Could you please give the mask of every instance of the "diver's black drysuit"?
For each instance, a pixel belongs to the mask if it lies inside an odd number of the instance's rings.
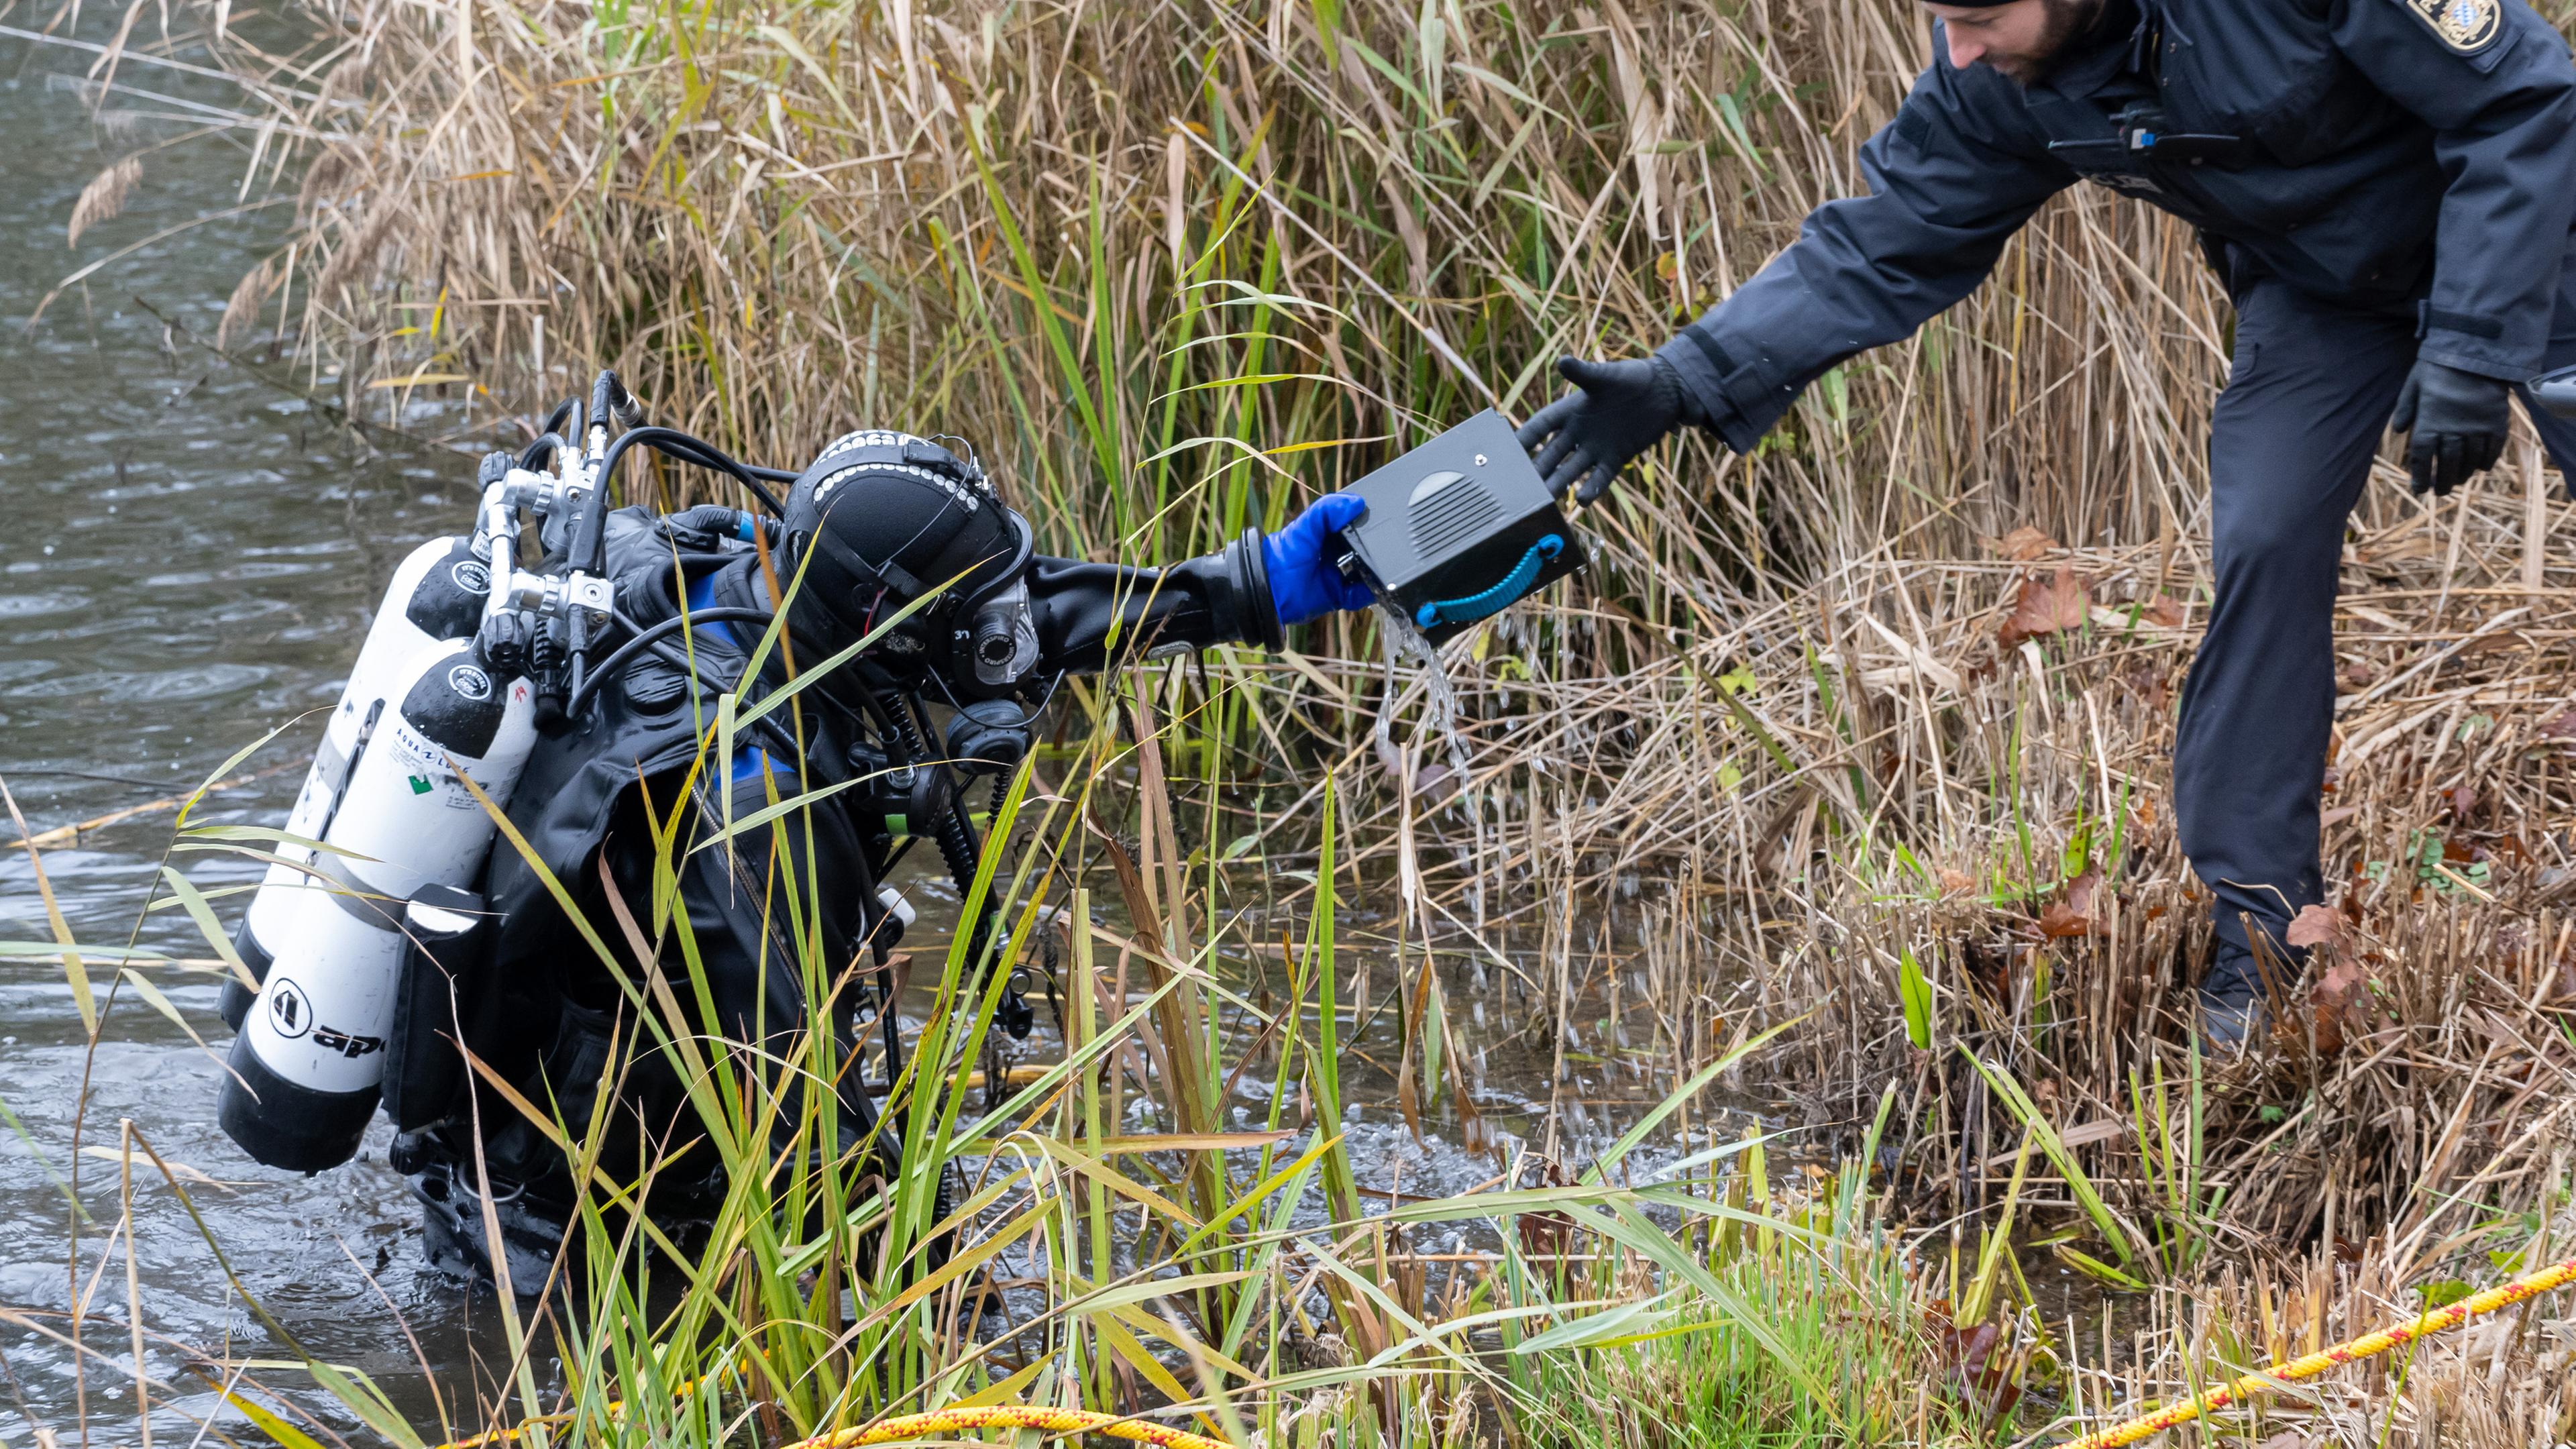
[[[618,1081],[600,1171],[627,1183],[660,1156],[647,1206],[656,1222],[685,1225],[714,1206],[722,1165],[705,1150],[670,1156],[697,1132],[682,1075],[638,1023],[633,998],[601,960],[595,936],[634,983],[637,945],[650,937],[656,827],[680,818],[671,855],[699,966],[693,973],[676,925],[663,932],[657,965],[694,1030],[777,1050],[808,1027],[812,1002],[838,1041],[832,1060],[851,1062],[863,1005],[882,1008],[891,993],[878,969],[903,929],[891,896],[879,896],[902,834],[928,835],[939,846],[952,875],[970,880],[980,849],[960,795],[959,771],[934,747],[918,694],[1025,719],[1020,711],[1066,672],[1098,671],[1138,652],[1249,642],[1278,647],[1282,633],[1254,532],[1219,552],[1156,571],[1029,556],[1026,524],[982,492],[1018,550],[997,565],[988,544],[947,549],[948,558],[841,549],[839,575],[805,569],[800,551],[813,545],[791,525],[766,560],[744,537],[756,525],[723,508],[656,516],[631,508],[610,516],[605,570],[629,628],[715,608],[769,611],[775,587],[840,602],[845,618],[790,607],[791,627],[749,687],[738,684],[760,623],[701,624],[616,672],[558,733],[539,741],[507,813],[543,874],[507,838],[497,843],[482,892],[499,927],[483,958],[458,974],[465,1045],[528,1098],[576,1129],[591,1119],[606,1068]],[[511,1251],[513,1284],[534,1290],[573,1210],[574,1189],[562,1154],[544,1133],[493,1092],[397,1137],[394,1165],[412,1176],[428,1215],[431,1258],[458,1272],[486,1272],[476,1182],[487,1173]],[[927,609],[742,732],[733,760],[690,772],[729,690],[746,709],[790,679],[788,658],[810,670],[970,557],[956,606]],[[969,656],[971,605],[1026,586],[1018,658],[978,675]],[[855,1066],[844,1070],[834,1108],[846,1146],[878,1132],[876,1113]],[[728,794],[737,821],[773,802],[834,787],[827,799],[720,842]],[[849,476],[847,439],[800,479],[800,496]],[[422,1121],[426,1110],[396,1090],[398,1127]],[[894,519],[893,535],[919,554],[919,520]],[[874,474],[848,486],[894,487]],[[1016,761],[969,762],[986,773]]]

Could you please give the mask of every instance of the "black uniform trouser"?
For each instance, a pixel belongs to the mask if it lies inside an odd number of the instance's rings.
[[[2183,693],[2174,760],[2175,809],[2182,847],[2203,883],[2215,893],[2215,927],[2226,946],[2247,947],[2247,914],[2277,943],[2298,908],[2324,899],[2319,854],[2321,785],[2335,698],[2332,621],[2345,528],[2418,347],[2412,316],[2346,310],[2265,278],[2239,288],[2234,368],[2215,409],[2210,446],[2215,594],[2207,628]],[[2576,364],[2576,266],[2562,274],[2547,361],[2549,368]],[[2555,465],[2576,485],[2576,425],[2538,410],[2523,400]]]

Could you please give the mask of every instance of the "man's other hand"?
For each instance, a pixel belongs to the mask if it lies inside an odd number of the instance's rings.
[[[1557,370],[1576,389],[1540,410],[1517,430],[1518,442],[1529,452],[1552,493],[1560,497],[1578,481],[1575,498],[1586,505],[1597,500],[1623,466],[1685,422],[1696,422],[1698,410],[1672,367],[1657,357],[1601,362],[1564,357]]]
[[[1262,538],[1263,561],[1279,620],[1284,625],[1304,622],[1335,611],[1367,608],[1375,599],[1365,582],[1343,576],[1335,564],[1345,549],[1338,543],[1339,532],[1367,514],[1367,504],[1355,494],[1338,492],[1321,497],[1284,528]]]
[[[2405,382],[2390,423],[2391,430],[2408,434],[2407,456],[2413,493],[2446,496],[2460,483],[2497,463],[2510,430],[2507,383],[2419,358]]]

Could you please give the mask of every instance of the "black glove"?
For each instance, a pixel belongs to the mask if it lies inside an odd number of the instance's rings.
[[[1576,389],[1540,410],[1518,429],[1516,439],[1529,452],[1552,493],[1560,497],[1580,478],[1576,501],[1587,504],[1597,500],[1623,466],[1684,423],[1701,424],[1705,417],[1672,367],[1658,357],[1605,362],[1563,357],[1557,369]]]
[[[2497,463],[2510,430],[2509,387],[2502,381],[2419,358],[2405,382],[2390,423],[2391,430],[2409,434],[2407,455],[2414,494],[2447,495],[2460,483]]]

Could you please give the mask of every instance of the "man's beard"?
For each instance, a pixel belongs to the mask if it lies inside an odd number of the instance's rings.
[[[2009,57],[1989,55],[1983,59],[1989,66],[2025,88],[2044,80],[2056,67],[2071,44],[2091,32],[2102,17],[2108,0],[2044,0],[2047,24],[2031,52]]]

